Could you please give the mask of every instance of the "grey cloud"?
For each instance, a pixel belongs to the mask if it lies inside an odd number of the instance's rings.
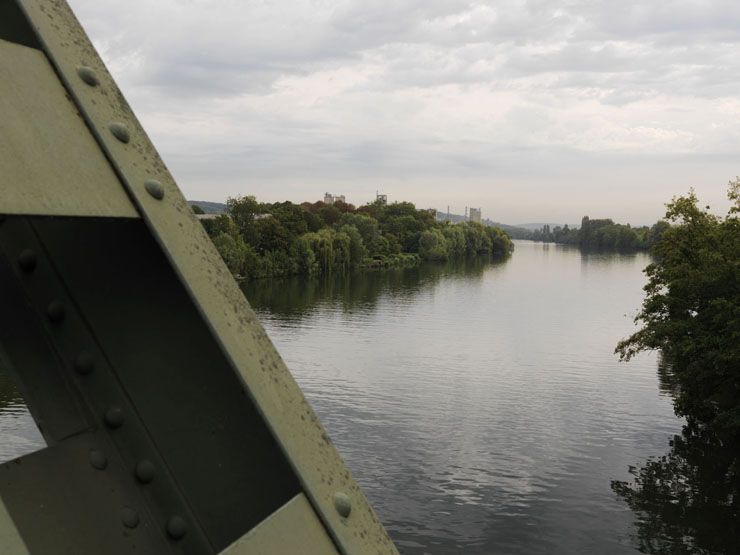
[[[404,182],[419,180],[434,184],[413,191],[437,199],[458,180],[480,188],[488,177],[522,184],[561,179],[581,188],[583,198],[599,202],[597,177],[604,167],[616,168],[631,183],[665,174],[670,161],[696,164],[671,177],[679,185],[708,166],[707,157],[717,155],[715,176],[727,170],[740,146],[740,56],[740,4],[733,0],[622,0],[498,0],[494,2],[439,0],[361,2],[357,0],[223,1],[131,0],[125,3],[69,0],[181,182],[200,188],[211,179],[235,188],[240,183],[264,183],[265,194],[271,194],[270,183],[300,182],[321,189],[325,180]],[[495,193],[485,191],[479,197],[495,199]]]

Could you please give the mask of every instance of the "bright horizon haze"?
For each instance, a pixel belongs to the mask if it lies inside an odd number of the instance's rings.
[[[653,223],[664,214],[664,203],[694,187],[702,202],[724,213],[727,182],[740,172],[740,3],[725,0],[624,2],[574,0],[474,2],[440,0],[358,1],[131,0],[125,3],[96,0],[68,0],[188,199],[224,202],[228,196],[255,195],[260,201],[317,201],[327,192],[344,195],[356,206],[373,200],[377,189],[394,201],[408,200],[420,207],[462,213],[466,206],[482,207],[484,218],[511,224],[534,222],[578,223],[583,215],[639,225]]]

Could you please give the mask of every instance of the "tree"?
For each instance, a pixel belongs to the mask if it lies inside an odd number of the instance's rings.
[[[645,269],[648,278],[645,299],[635,321],[643,325],[641,329],[618,344],[616,351],[624,361],[641,351],[657,349],[662,352],[678,385],[675,406],[677,414],[735,438],[740,437],[740,279],[740,178],[729,183],[728,197],[735,202],[726,217],[718,217],[698,207],[698,199],[692,190],[687,196],[675,198],[667,205],[666,220],[674,225],[664,231],[652,250],[656,260]]]
[[[447,224],[442,228],[442,232],[447,241],[448,251],[449,258],[458,258],[463,257],[466,253],[466,240],[465,233],[461,225],[453,225]]]
[[[254,230],[256,250],[261,254],[270,251],[274,252],[281,251],[288,251],[290,244],[290,237],[286,228],[274,217],[267,217],[257,220],[254,224]]]
[[[351,266],[359,266],[367,255],[367,250],[364,244],[363,238],[358,229],[353,225],[344,225],[340,228],[340,232],[349,238],[349,262]]]
[[[274,203],[267,207],[267,212],[273,216],[286,230],[291,241],[297,237],[309,231],[307,222],[304,216],[305,211],[299,206],[288,201],[280,203]]]
[[[239,235],[239,230],[231,218],[226,214],[222,214],[212,219],[205,219],[199,220],[210,237],[214,238],[223,233],[231,235]]]
[[[239,236],[235,237],[226,233],[221,233],[213,239],[213,243],[229,269],[234,274],[242,274],[247,260],[247,251],[249,248]]]
[[[504,231],[497,227],[487,226],[485,229],[491,241],[492,247],[492,255],[499,257],[509,256],[514,250],[514,245],[511,239]]]
[[[443,261],[448,259],[448,246],[446,238],[440,230],[435,228],[422,232],[419,239],[419,255],[425,260]]]
[[[490,253],[492,245],[491,239],[486,232],[484,226],[479,223],[468,221],[463,224],[463,228],[466,242],[466,251],[469,256],[474,256],[479,254]]]
[[[236,225],[244,240],[252,245],[256,245],[255,226],[255,216],[261,212],[260,204],[256,200],[254,196],[242,196],[244,197],[230,198],[227,199],[227,213]]]
[[[371,255],[379,253],[380,249],[379,241],[380,235],[378,221],[368,215],[355,213],[344,213],[341,217],[337,225],[340,226],[340,229],[347,225],[355,227],[362,237],[363,243]]]
[[[318,215],[326,226],[333,226],[340,218],[342,214],[338,208],[333,205],[326,205],[318,210]]]

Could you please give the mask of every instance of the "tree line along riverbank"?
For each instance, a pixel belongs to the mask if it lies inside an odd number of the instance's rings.
[[[668,222],[662,220],[651,226],[632,227],[628,224],[619,224],[610,219],[594,219],[584,216],[580,228],[572,228],[567,225],[557,226],[544,225],[541,229],[530,231],[526,236],[516,237],[538,241],[574,245],[586,250],[603,250],[621,252],[631,252],[643,250],[649,250],[658,243],[662,235],[670,226]]]
[[[327,204],[323,202],[295,204],[291,202],[260,203],[252,195],[228,199],[226,213],[200,220],[232,273],[244,279],[293,275],[310,275],[350,269],[410,265],[425,261],[442,261],[466,257],[507,257],[513,250],[512,238],[499,228],[469,221],[458,223],[436,221],[436,211],[419,209],[411,202],[384,203],[377,201],[357,208],[351,204],[342,202]],[[196,204],[194,211],[200,212]]]

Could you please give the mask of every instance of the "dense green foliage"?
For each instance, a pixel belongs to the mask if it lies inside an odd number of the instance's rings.
[[[640,351],[656,349],[662,353],[659,371],[662,386],[673,395],[676,413],[687,418],[682,434],[674,437],[669,454],[630,469],[635,479],[631,482],[614,481],[612,488],[638,516],[636,538],[641,552],[666,554],[691,553],[740,553],[740,536],[730,531],[740,528],[740,283],[740,179],[730,183],[728,196],[733,203],[726,217],[718,217],[699,207],[694,193],[674,199],[668,206],[666,219],[672,223],[652,249],[656,261],[647,267],[646,297],[635,321],[643,324],[642,329],[620,343],[616,349],[622,359],[628,359]]]
[[[289,202],[275,203],[259,203],[252,195],[227,200],[227,213],[214,218],[201,220],[230,270],[235,274],[247,278],[301,274],[307,275],[359,267],[377,267],[415,264],[422,260],[439,261],[474,256],[506,256],[514,250],[510,237],[500,229],[471,222],[455,224],[437,221],[433,211],[417,209],[412,203],[403,202],[387,205],[377,202],[357,208],[345,203],[326,204],[322,202],[297,204]]]
[[[532,232],[531,239],[537,241],[576,245],[586,250],[605,250],[625,252],[650,249],[658,242],[662,234],[669,226],[667,222],[661,221],[650,227],[645,226],[633,228],[628,224],[616,224],[610,219],[591,219],[584,215],[580,228],[570,228],[567,224],[562,227],[558,226],[551,229],[547,224],[541,229]]]
[[[623,359],[628,359],[637,352],[650,349],[660,350],[675,376],[677,387],[676,412],[719,431],[740,432],[740,283],[740,179],[730,183],[728,196],[734,203],[726,217],[718,217],[699,207],[694,193],[674,199],[668,206],[666,219],[674,224],[665,231],[652,250],[656,260],[645,269],[648,278],[644,303],[636,319],[644,327],[618,345],[617,350]]]

